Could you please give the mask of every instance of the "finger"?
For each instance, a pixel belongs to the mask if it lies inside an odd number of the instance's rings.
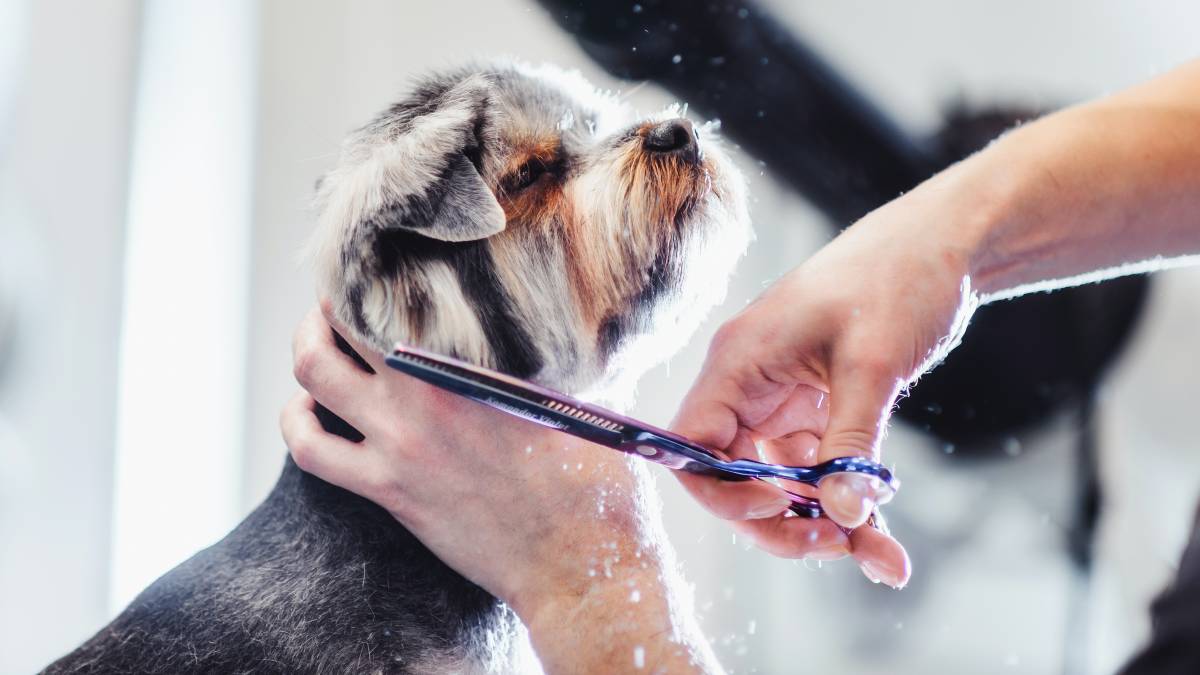
[[[315,400],[305,392],[301,391],[291,398],[282,411],[280,417],[280,426],[284,441],[293,459],[302,470],[335,485],[369,498],[379,493],[379,488],[375,477],[381,474],[376,470],[374,454],[361,444],[352,442],[323,430],[313,411]]]
[[[850,536],[852,555],[867,578],[875,582],[880,582],[897,589],[903,588],[907,583],[911,575],[911,562],[903,546],[892,536],[870,526],[862,526],[851,531]]]
[[[877,457],[877,449],[891,407],[904,381],[893,374],[892,365],[885,360],[854,362],[834,367],[830,377],[831,403],[829,422],[818,450],[818,460],[822,462],[845,456]],[[863,524],[874,506],[874,487],[868,477],[848,474],[834,474],[820,483],[820,499],[829,517],[844,527],[854,528]]]
[[[388,372],[384,354],[380,353],[378,349],[361,342],[351,330],[337,317],[330,298],[322,298],[319,303],[320,311],[328,325],[333,328],[360,357],[369,364],[375,373]]]
[[[672,426],[673,430],[701,445],[722,452],[729,457],[757,459],[758,454],[748,430],[764,419],[786,399],[792,386],[769,380],[760,369],[746,367],[749,355],[735,341],[744,339],[737,336],[746,334],[728,330],[730,323],[719,334],[735,336],[714,339],[701,374],[688,392]],[[779,513],[790,503],[768,486],[762,484],[720,482],[710,478],[679,474],[680,480],[693,496],[718,517],[729,519],[760,518]]]
[[[685,436],[710,447],[724,450],[732,442],[739,428],[754,429],[783,403],[792,392],[794,383],[784,370],[777,367],[778,354],[786,350],[775,348],[780,337],[760,335],[765,322],[753,311],[747,310],[721,327],[713,338],[700,374],[687,393],[671,428]]]
[[[298,383],[317,401],[336,415],[360,429],[365,429],[365,419],[356,412],[365,409],[365,393],[372,381],[372,376],[361,369],[344,353],[336,345],[329,326],[319,311],[314,310],[305,317],[293,338],[293,374]]]
[[[353,332],[339,320],[329,299],[324,297],[319,304],[322,320],[345,341],[345,345],[356,353],[374,373],[384,374],[385,379],[376,383],[380,385],[370,395],[370,399],[362,398],[356,405],[346,409],[347,414],[355,415],[354,410],[362,410],[367,414],[379,408],[379,401],[386,399],[403,405],[393,410],[402,410],[411,415],[423,415],[442,414],[444,419],[461,420],[465,410],[488,409],[481,404],[469,401],[439,387],[399,373],[386,365],[385,354],[358,339]],[[379,431],[386,430],[394,426],[394,420],[390,418],[383,420],[372,426],[368,420],[359,419],[358,423],[348,417],[348,421]],[[342,414],[310,389],[316,399],[337,414]],[[504,417],[499,413],[488,410],[495,420]],[[335,345],[336,350],[345,356],[343,349]],[[358,392],[348,392],[348,397],[354,397]],[[346,360],[354,358],[346,354]]]
[[[829,414],[829,397],[827,393],[819,389],[806,385],[795,385],[785,401],[764,420],[754,426],[752,430],[755,439],[771,439],[797,432],[810,432],[818,436],[823,434],[828,424]]]
[[[781,437],[762,441],[758,445],[762,450],[764,459],[768,462],[795,466],[811,466],[817,463],[820,440],[812,431],[798,431]],[[783,486],[789,490],[795,490],[806,486],[802,484],[788,482]]]
[[[676,470],[676,475],[691,495],[717,517],[732,520],[763,518],[781,513],[791,504],[790,499],[774,486],[760,481],[725,481],[713,477]],[[744,429],[737,429],[724,451],[714,451],[723,458],[736,457],[757,459],[758,451],[748,431]]]
[[[850,554],[852,545],[846,534],[832,521],[822,518],[814,519],[779,515],[771,518],[734,522],[735,529],[749,537],[758,547],[770,554],[780,557],[797,559],[802,558],[822,561],[839,559]]]
[[[692,497],[698,501],[710,512],[717,517],[728,520],[740,520],[764,518],[780,514],[790,506],[791,500],[781,493],[779,489],[767,483],[757,481],[731,482],[683,471],[673,471],[674,474]]]

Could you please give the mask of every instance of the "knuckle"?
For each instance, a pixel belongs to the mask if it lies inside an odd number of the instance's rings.
[[[835,456],[849,454],[867,456],[874,456],[878,439],[880,434],[879,422],[875,428],[860,428],[839,430],[828,435],[825,440],[827,445],[833,452]]]
[[[897,359],[893,358],[889,352],[877,349],[869,349],[863,350],[856,350],[855,354],[848,359],[849,369],[871,377],[881,379],[892,378],[894,372],[899,371]]]
[[[299,468],[307,472],[311,472],[315,464],[315,454],[313,446],[310,439],[307,434],[299,434],[291,438],[288,444],[288,448],[293,460]]]
[[[743,341],[744,337],[751,328],[753,324],[747,320],[745,313],[741,313],[728,320],[716,330],[710,343],[709,355],[719,354],[732,349],[736,349],[738,344]]]
[[[293,375],[297,382],[307,389],[316,381],[316,377],[321,367],[322,356],[319,350],[307,345],[299,345],[295,352],[293,366]]]
[[[285,443],[290,446],[292,438],[296,434],[293,423],[293,417],[294,413],[291,404],[283,408],[279,414],[277,420],[281,433]]]

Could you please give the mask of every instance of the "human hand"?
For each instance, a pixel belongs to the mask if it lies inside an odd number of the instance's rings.
[[[954,246],[955,237],[929,224],[945,221],[953,212],[953,198],[935,182],[872,213],[780,280],[717,332],[700,375],[683,402],[673,427],[676,432],[734,457],[751,458],[786,464],[811,465],[841,456],[879,457],[879,444],[899,392],[955,345],[977,302],[969,284],[966,254]],[[829,560],[852,554],[868,577],[895,587],[904,586],[911,572],[907,555],[897,541],[878,529],[864,525],[874,506],[870,487],[862,476],[838,475],[825,479],[817,490],[798,490],[819,497],[830,519],[786,518],[788,502],[773,487],[756,482],[730,483],[682,472],[678,477],[695,497],[771,554]]]
[[[549,672],[559,663],[587,664],[591,670],[627,669],[635,649],[646,665],[682,672],[716,667],[709,648],[690,617],[678,612],[680,588],[657,511],[657,502],[644,462],[496,412],[391,370],[370,348],[350,342],[375,372],[365,372],[337,347],[329,326],[348,337],[325,306],[325,315],[314,309],[297,330],[294,342],[295,375],[306,391],[294,397],[281,414],[281,431],[299,467],[381,505],[454,570],[508,603],[529,627],[534,646]],[[358,444],[324,431],[312,411],[316,401],[360,431],[365,437]],[[580,625],[604,626],[604,630],[579,630]]]

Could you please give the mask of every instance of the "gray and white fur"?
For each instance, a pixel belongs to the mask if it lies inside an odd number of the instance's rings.
[[[742,180],[707,132],[704,140],[674,108],[649,119],[634,119],[614,98],[597,92],[578,76],[552,68],[508,63],[463,68],[423,79],[408,95],[348,138],[337,165],[317,188],[318,227],[311,249],[321,288],[356,338],[382,351],[401,340],[573,393],[613,391],[679,344],[723,293],[725,282],[749,235]],[[47,673],[300,673],[511,672],[520,627],[506,606],[448,568],[381,508],[301,471],[289,458],[275,490],[232,533],[158,579],[87,643],[47,668]],[[326,413],[325,427],[354,439],[358,432]]]

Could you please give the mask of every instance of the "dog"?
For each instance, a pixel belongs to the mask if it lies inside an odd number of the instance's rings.
[[[572,393],[589,392],[612,400],[641,370],[684,340],[723,293],[725,282],[750,237],[743,181],[709,128],[697,128],[675,108],[638,120],[614,96],[596,91],[579,76],[549,66],[497,63],[456,69],[424,78],[405,97],[346,139],[336,166],[317,184],[317,230],[310,248],[322,291],[357,339],[383,352],[400,340]],[[270,496],[226,537],[163,575],[84,645],[46,668],[46,673],[349,673],[509,672],[519,648],[521,626],[508,607],[446,566],[390,515],[372,503],[305,473],[289,457]],[[325,426],[353,439],[358,432],[326,413]]]

